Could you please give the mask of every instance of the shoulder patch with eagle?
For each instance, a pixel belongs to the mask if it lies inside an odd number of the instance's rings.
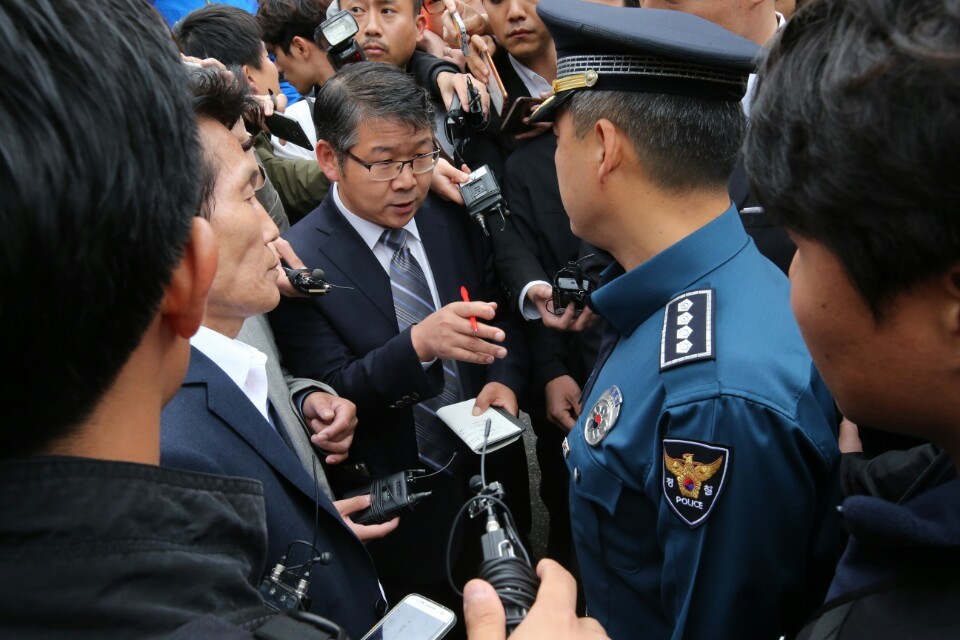
[[[731,448],[714,444],[687,440],[665,438],[662,442],[663,460],[662,486],[665,499],[673,511],[692,529],[704,523],[715,505],[722,491],[729,468]]]

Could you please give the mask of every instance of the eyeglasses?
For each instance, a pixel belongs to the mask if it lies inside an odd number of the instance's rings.
[[[424,10],[429,14],[434,15],[441,13],[446,9],[444,2],[441,0],[423,0],[423,6]]]
[[[409,164],[414,174],[423,174],[433,169],[438,164],[440,150],[436,149],[431,152],[419,155],[407,160],[394,160],[370,163],[363,160],[348,151],[344,152],[346,156],[363,166],[369,171],[371,181],[392,181],[401,175],[404,166]]]

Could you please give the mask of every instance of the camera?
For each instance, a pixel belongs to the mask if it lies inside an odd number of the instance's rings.
[[[346,64],[365,61],[366,57],[353,38],[359,31],[359,25],[349,11],[343,10],[321,23],[314,32],[314,39],[317,45],[326,49],[328,57],[334,69],[338,70]]]
[[[579,261],[570,261],[567,265],[559,270],[553,278],[553,314],[562,315],[566,307],[572,302],[574,303],[574,312],[577,316],[584,308],[593,286],[591,280],[585,276],[583,269]],[[582,260],[592,256],[585,256]]]
[[[464,152],[468,143],[472,140],[475,135],[486,128],[487,122],[483,112],[482,102],[480,94],[469,78],[466,80],[468,100],[466,105],[462,104],[458,94],[455,94],[451,102],[451,106],[445,117],[445,132],[447,137],[454,149],[454,160],[458,166],[464,164]]]
[[[507,212],[507,204],[501,193],[501,189],[494,175],[487,165],[483,165],[471,173],[467,182],[458,185],[462,197],[469,216],[479,224],[483,230],[485,235],[489,236],[486,220],[486,216],[492,213],[498,213],[503,217]]]

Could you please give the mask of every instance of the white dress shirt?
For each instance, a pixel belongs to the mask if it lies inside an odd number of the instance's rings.
[[[394,251],[380,242],[380,238],[387,229],[364,219],[351,212],[345,205],[339,195],[338,185],[335,181],[331,186],[335,205],[348,223],[354,228],[377,259],[388,276]],[[435,309],[439,310],[442,306],[439,297],[435,281],[423,243],[420,238],[415,218],[411,219],[403,228],[408,231],[406,243],[413,256],[421,266],[430,291]],[[435,360],[423,363],[424,368],[429,367]]]
[[[197,333],[190,339],[190,343],[222,369],[227,375],[241,390],[268,422],[275,427],[270,417],[268,398],[268,386],[266,370],[267,355],[238,340],[229,338],[202,325]]]

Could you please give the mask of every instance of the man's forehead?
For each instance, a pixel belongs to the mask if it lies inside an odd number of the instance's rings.
[[[379,144],[395,146],[398,140],[404,143],[413,143],[418,144],[425,141],[432,141],[434,137],[433,129],[415,129],[412,124],[395,119],[385,118],[368,118],[360,121],[357,131],[358,138],[362,141]]]

